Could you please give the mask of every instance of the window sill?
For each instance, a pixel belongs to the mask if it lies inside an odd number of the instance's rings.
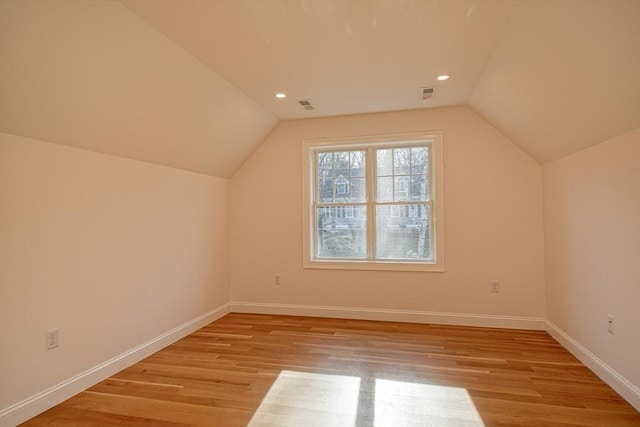
[[[308,269],[327,269],[350,270],[390,271],[403,271],[426,272],[444,272],[444,265],[436,263],[408,262],[386,261],[363,261],[319,260],[305,261],[303,268]]]

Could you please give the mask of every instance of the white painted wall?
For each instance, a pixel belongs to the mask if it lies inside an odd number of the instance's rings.
[[[587,149],[544,165],[545,223],[546,313],[547,319],[640,390],[640,128]],[[615,318],[615,335],[608,334],[606,318],[609,313]],[[636,404],[640,404],[640,391],[636,391]]]
[[[227,303],[230,295],[228,283],[227,180],[1,133],[0,141],[0,411],[89,369]],[[45,352],[45,330],[60,329],[60,347]]]
[[[230,180],[230,277],[233,303],[304,305],[372,309],[385,309],[541,318],[544,314],[542,167],[468,107],[433,109],[281,122],[278,126]],[[444,151],[445,273],[347,271],[302,269],[302,221],[301,146],[304,139],[355,136],[442,129]],[[492,279],[501,281],[501,294],[489,293]],[[282,286],[272,285],[274,272],[281,274]]]

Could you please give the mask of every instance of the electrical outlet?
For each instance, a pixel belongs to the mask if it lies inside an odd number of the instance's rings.
[[[611,315],[607,315],[607,328],[609,333],[611,334],[615,334],[614,317]]]
[[[57,329],[54,329],[47,331],[45,335],[45,346],[46,350],[49,350],[55,348],[59,346],[59,330]]]
[[[280,274],[275,274],[273,278],[273,284],[278,286],[281,285],[281,279]]]
[[[499,293],[500,291],[500,285],[499,281],[493,280],[495,281],[491,281],[491,288],[490,292],[495,293]]]

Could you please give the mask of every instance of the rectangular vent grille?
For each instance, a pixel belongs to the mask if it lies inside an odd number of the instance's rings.
[[[309,100],[298,100],[299,105],[302,107],[306,110],[314,110],[314,108],[312,104],[311,104]]]
[[[425,88],[421,88],[422,99],[425,100],[427,100],[433,98],[435,94],[435,88],[433,87],[423,87]]]

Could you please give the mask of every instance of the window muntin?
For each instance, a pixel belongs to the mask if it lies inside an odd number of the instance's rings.
[[[443,271],[442,212],[441,198],[442,194],[441,135],[437,132],[380,137],[350,138],[346,140],[305,141],[304,167],[306,175],[304,193],[304,246],[305,267]],[[440,197],[436,205],[436,193]]]

